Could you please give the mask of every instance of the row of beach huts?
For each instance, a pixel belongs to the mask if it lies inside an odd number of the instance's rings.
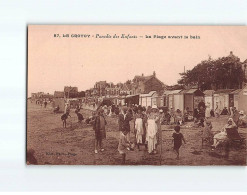
[[[224,89],[215,91],[211,90],[202,91],[198,89],[176,90],[166,90],[162,95],[158,95],[157,91],[152,91],[147,94],[131,95],[123,96],[107,97],[101,98],[103,97],[96,98],[91,97],[91,100],[95,101],[97,98],[96,106],[97,108],[98,103],[103,101],[109,105],[113,103],[116,105],[130,105],[134,104],[139,105],[146,107],[150,106],[157,105],[157,107],[166,107],[169,109],[173,108],[173,110],[179,109],[183,112],[187,108],[189,112],[193,113],[195,108],[197,108],[199,103],[203,101],[203,102],[213,110],[215,110],[217,106],[219,110],[223,110],[224,107],[228,108],[232,107],[236,107],[237,110],[242,110],[247,114],[247,85],[242,89]],[[83,103],[87,101],[90,102],[90,99],[82,98],[79,102]],[[55,106],[59,101],[62,109],[61,103],[64,101],[54,99],[54,102],[58,102],[53,105]],[[77,101],[74,99],[70,102],[74,102],[75,105]]]
[[[231,107],[236,107],[237,110],[243,110],[247,114],[247,86],[242,89],[236,89],[238,90],[230,89],[226,89],[214,91],[215,90],[210,90],[202,91],[198,89],[178,90],[168,90],[164,92],[160,97],[156,91],[152,91],[147,94],[133,95],[129,95],[124,98],[120,97],[121,98],[113,98],[114,103],[123,105],[124,103],[131,104],[135,104],[147,107],[150,106],[156,105],[159,107],[163,107],[172,108],[175,110],[179,109],[183,112],[187,107],[193,114],[194,109],[198,107],[198,104],[202,101],[213,110],[217,108],[222,111],[225,106],[228,110]]]

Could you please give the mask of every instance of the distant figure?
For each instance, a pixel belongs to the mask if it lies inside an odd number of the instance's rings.
[[[81,106],[77,105],[75,111],[75,113],[79,113],[80,111],[80,107]]]
[[[169,112],[168,111],[165,115],[166,124],[169,125],[170,125],[171,120],[171,116]]]
[[[119,106],[118,106],[116,107],[115,107],[114,111],[117,116],[119,115],[120,111]]]
[[[184,119],[184,122],[188,122],[189,120],[189,107],[185,107],[187,108],[185,109],[183,119],[184,117],[183,121]]]
[[[211,109],[210,113],[211,117],[215,117],[215,115],[213,109]]]
[[[215,117],[217,117],[217,119],[220,115],[220,110],[218,104],[218,102],[216,102],[216,106],[215,110],[214,114],[215,112]]]
[[[102,140],[106,138],[106,132],[105,127],[107,124],[107,123],[104,116],[104,110],[99,108],[98,113],[95,119],[94,123],[93,128],[95,132],[95,154],[99,153],[98,152],[98,150],[99,148],[103,153],[104,149],[102,145]]]
[[[79,123],[83,122],[81,121],[84,120],[84,118],[82,114],[78,112],[76,113],[78,118],[78,123]]]
[[[115,113],[115,109],[116,107],[114,103],[111,107],[111,112],[112,114]]]
[[[60,109],[59,104],[58,106],[54,108],[53,113],[54,111],[54,114],[58,113]]]
[[[44,107],[45,109],[47,105],[47,101],[45,101],[44,103]]]
[[[236,125],[238,126],[239,122],[240,113],[239,112],[236,108],[237,107],[233,107],[232,110],[232,117],[231,117]]]
[[[212,140],[213,136],[213,135],[212,131],[211,131],[213,127],[212,128],[212,123],[211,122],[207,120],[205,123],[206,123],[204,128],[203,129],[202,137],[205,139],[209,140],[208,141]]]
[[[172,136],[173,138],[174,146],[174,150],[177,156],[176,159],[179,159],[179,150],[182,144],[182,141],[186,144],[184,137],[182,133],[180,133],[180,126],[175,126],[174,131],[175,129],[175,131]]]
[[[175,113],[175,124],[180,124],[181,126],[183,122],[182,113],[180,110],[181,109],[177,109]]]
[[[93,111],[91,116],[88,117],[85,121],[87,125],[92,125],[93,124],[96,117],[96,113],[97,112]]]
[[[210,112],[211,112],[210,106],[209,102],[206,106],[205,115],[206,118],[210,118],[211,114]]]
[[[242,128],[246,128],[247,126],[247,116],[242,109],[239,113],[240,114],[238,124],[238,126]]]
[[[199,101],[198,108],[200,109],[204,109],[205,111],[206,106],[204,102],[202,100],[200,103]]]
[[[229,113],[227,107],[224,107],[224,108],[221,113],[221,115],[228,115]]]
[[[66,121],[69,115],[71,117],[67,111],[66,113],[61,116],[61,119],[63,123],[63,127],[66,128]]]
[[[194,119],[194,122],[197,122],[199,117],[199,110],[200,109],[196,108],[195,107],[193,115]]]

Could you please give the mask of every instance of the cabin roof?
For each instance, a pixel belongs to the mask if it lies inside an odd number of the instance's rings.
[[[213,90],[205,90],[203,93],[207,96],[212,96],[213,95],[215,91]]]
[[[182,90],[168,90],[164,92],[164,95],[170,95],[175,94],[180,92]]]
[[[222,93],[229,94],[235,90],[233,89],[220,89],[222,90],[218,90],[213,93],[216,94],[221,94]]]
[[[151,91],[147,94],[140,94],[140,97],[150,97],[154,95],[155,92],[156,94],[156,91]]]
[[[242,90],[243,89],[238,89],[233,91],[229,94],[237,94],[241,92]]]

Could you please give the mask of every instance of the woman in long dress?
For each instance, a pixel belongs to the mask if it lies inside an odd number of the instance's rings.
[[[142,140],[143,142],[143,136],[144,132],[143,125],[143,119],[142,110],[140,109],[139,108],[135,116],[135,127],[136,141],[137,147],[139,151],[140,149],[139,145],[143,143]]]
[[[154,107],[154,108],[151,109],[151,113],[148,116],[147,125],[146,140],[148,144],[148,152],[149,154],[156,153],[157,136],[158,126],[157,128],[157,123],[159,119],[158,109]]]
[[[207,119],[210,118],[211,114],[210,115],[211,109],[210,108],[210,104],[209,102],[206,106],[205,116]]]
[[[220,133],[214,135],[214,145],[213,143],[212,147],[217,148],[217,146],[221,143],[222,143],[227,140],[227,133],[226,129],[229,128],[237,128],[237,126],[231,117],[230,119],[229,117],[227,124],[225,125]]]

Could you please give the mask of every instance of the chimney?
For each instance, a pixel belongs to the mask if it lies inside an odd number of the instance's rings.
[[[230,55],[233,55],[233,53],[234,52],[230,51]]]
[[[144,76],[143,72],[142,75],[143,76]]]
[[[153,76],[156,76],[156,74],[154,70],[153,72]]]

